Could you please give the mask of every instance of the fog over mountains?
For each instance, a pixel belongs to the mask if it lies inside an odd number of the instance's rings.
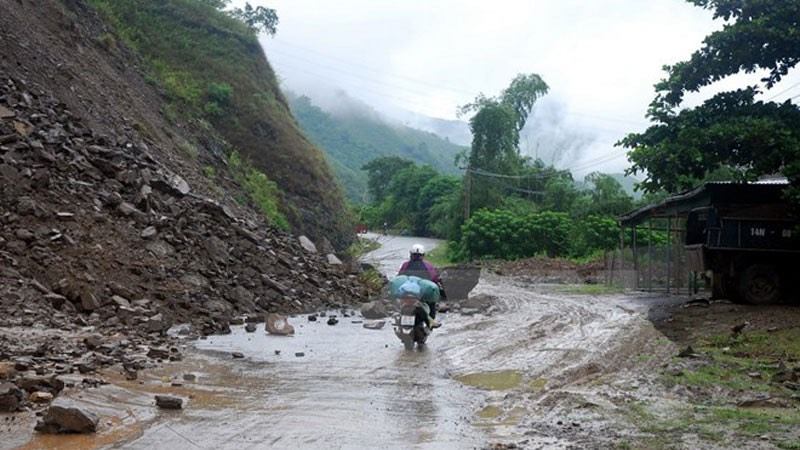
[[[523,155],[541,159],[547,164],[563,170],[570,170],[576,180],[582,180],[586,174],[596,171],[607,173],[622,173],[628,165],[625,155],[627,150],[613,146],[615,142],[624,136],[618,131],[613,131],[587,126],[587,120],[603,118],[587,118],[571,113],[564,103],[553,97],[546,96],[537,103],[520,135],[520,149]],[[318,87],[303,93],[319,108],[337,117],[361,117],[377,123],[383,123],[396,127],[406,127],[430,132],[456,145],[469,147],[472,139],[467,117],[457,120],[441,119],[398,108],[384,111],[379,111],[348,94],[344,89]]]

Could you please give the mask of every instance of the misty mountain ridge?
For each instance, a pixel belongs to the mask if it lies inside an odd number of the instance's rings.
[[[430,164],[445,173],[459,173],[452,163],[457,152],[470,146],[472,137],[467,121],[436,118],[407,110],[397,110],[390,116],[379,111],[341,89],[333,89],[324,93],[317,91],[313,96],[286,91],[292,110],[305,132],[328,154],[349,199],[357,203],[364,202],[366,187],[366,174],[360,170],[361,165],[376,157],[390,155],[374,147],[401,149],[396,155],[413,160],[419,164]],[[545,164],[571,171],[569,166],[589,154],[590,148],[597,145],[597,136],[590,131],[582,130],[569,121],[565,107],[562,103],[544,98],[536,105],[520,135],[521,153],[534,159],[541,159]],[[432,162],[425,148],[421,149],[407,143],[417,141],[422,137],[424,142],[431,139],[456,146],[453,157],[439,164]],[[638,198],[642,194],[633,190],[639,179],[614,171],[608,174],[615,178],[629,195]],[[583,164],[584,170],[572,172],[579,190],[586,187],[583,178],[589,173],[599,169]],[[388,135],[394,138],[387,141]]]
[[[321,102],[286,90],[286,95],[293,114],[308,137],[326,153],[337,176],[351,202],[362,203],[366,201],[367,183],[367,173],[360,169],[363,165],[376,158],[388,156],[397,156],[411,160],[420,165],[429,164],[442,173],[451,174],[460,173],[454,162],[457,154],[466,148],[434,133],[410,127],[387,118],[371,107],[347,95],[344,91],[339,91]],[[319,103],[326,104],[325,108],[320,107]]]

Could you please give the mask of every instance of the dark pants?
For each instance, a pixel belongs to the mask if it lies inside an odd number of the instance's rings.
[[[430,313],[429,312],[430,317],[435,319],[437,310],[437,306],[436,302],[426,302],[429,307]]]

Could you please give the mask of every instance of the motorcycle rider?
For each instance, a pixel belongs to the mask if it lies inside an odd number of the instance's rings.
[[[431,281],[441,286],[441,281],[437,272],[437,269],[431,264],[423,259],[425,254],[425,247],[421,244],[413,244],[409,253],[409,260],[404,262],[399,269],[398,275],[414,276]]]
[[[399,269],[398,275],[412,276],[435,283],[438,290],[439,298],[446,300],[445,292],[436,267],[424,260],[425,250],[423,244],[413,244],[409,253],[409,260],[404,262]],[[435,302],[430,305],[431,307],[429,315],[434,320],[436,316],[436,304]],[[432,329],[438,325],[432,321]]]

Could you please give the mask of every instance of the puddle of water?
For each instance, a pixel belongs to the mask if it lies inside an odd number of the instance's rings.
[[[98,415],[100,419],[97,432],[90,434],[50,434],[34,432],[32,425],[28,428],[19,431],[20,437],[24,439],[24,444],[19,445],[15,450],[36,450],[45,449],[62,450],[93,449],[103,447],[141,435],[144,427],[143,422],[154,417],[153,409],[149,405],[151,397],[115,386],[109,385],[98,388],[63,393]],[[3,442],[0,438],[0,448],[7,448]]]
[[[494,419],[498,418],[503,411],[501,407],[494,405],[489,405],[480,410],[476,414],[476,416],[481,419]]]
[[[509,411],[497,405],[489,405],[480,410],[476,414],[477,420],[472,424],[476,426],[484,428],[503,426],[517,426],[528,413],[527,409],[520,407],[515,407]]]
[[[522,373],[517,370],[503,370],[490,372],[474,373],[456,376],[457,380],[466,385],[476,387],[487,390],[507,390],[518,386],[522,379]]]
[[[541,390],[545,388],[548,382],[549,381],[545,378],[540,377],[532,380],[528,383],[528,387],[532,389],[533,390]]]

